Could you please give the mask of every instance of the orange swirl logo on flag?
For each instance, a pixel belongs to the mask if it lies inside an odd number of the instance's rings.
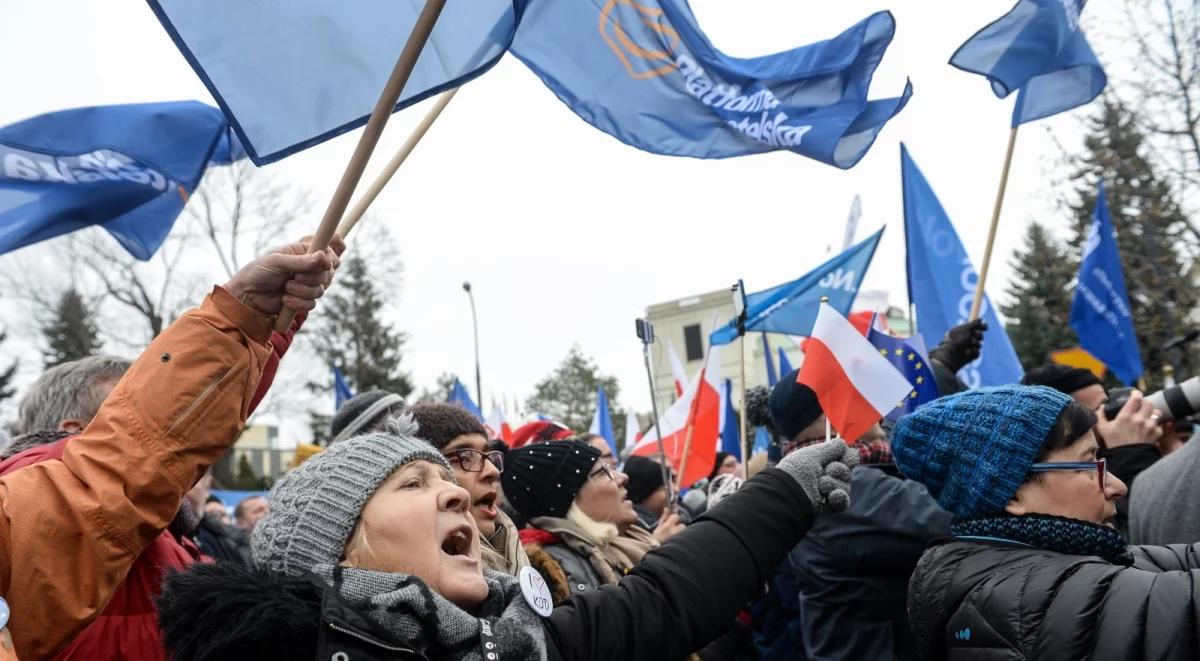
[[[663,76],[677,68],[672,51],[680,41],[678,33],[667,23],[660,8],[639,3],[634,0],[607,0],[599,14],[599,30],[602,38],[623,64],[632,78],[642,80]],[[653,40],[657,48],[642,47],[630,34],[630,30],[641,37],[640,41]]]

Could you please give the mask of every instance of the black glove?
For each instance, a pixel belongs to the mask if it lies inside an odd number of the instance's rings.
[[[951,328],[938,346],[930,351],[930,358],[944,366],[952,372],[957,372],[965,366],[978,358],[981,352],[984,333],[988,328],[986,323],[981,319],[977,319]]]

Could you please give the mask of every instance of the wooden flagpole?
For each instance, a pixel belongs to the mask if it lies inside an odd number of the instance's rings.
[[[436,102],[384,169],[338,226],[337,233],[344,240],[347,236],[422,139],[460,88],[454,88],[440,95]]]
[[[746,335],[743,331],[740,342],[741,348],[741,359],[740,372],[741,382],[740,386],[741,408],[739,430],[743,456],[742,465],[744,478],[748,480],[748,463],[752,449],[748,432],[748,425],[746,411],[747,384],[746,373],[746,353],[745,342]]]
[[[309,246],[311,252],[320,252],[327,248],[358,184],[373,151],[430,35],[447,0],[427,0],[365,127],[353,154],[331,199],[320,224]],[[284,308],[276,319],[275,329],[282,333],[288,330],[296,313],[289,308]]]
[[[1011,130],[1004,162],[1001,179],[996,198],[984,255],[978,278],[969,320],[973,321],[979,318],[985,291],[985,284],[989,269],[994,244],[1011,165],[1019,126],[1014,126]]]

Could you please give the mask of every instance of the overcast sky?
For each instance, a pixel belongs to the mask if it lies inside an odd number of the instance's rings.
[[[847,172],[785,152],[715,162],[640,153],[582,122],[512,56],[462,90],[375,206],[370,222],[387,224],[401,245],[404,277],[380,284],[401,289],[391,318],[410,335],[405,362],[419,386],[431,386],[441,372],[454,372],[470,383],[474,374],[469,306],[460,283],[473,282],[480,320],[484,392],[524,398],[576,343],[622,384],[619,405],[650,409],[632,322],[650,304],[726,287],[740,277],[753,292],[797,277],[825,259],[827,246],[840,244],[850,199],[858,192],[864,205],[858,238],[889,225],[864,286],[890,290],[893,305],[906,305],[898,144],[904,141],[934,187],[978,267],[983,250],[1009,126],[1012,100],[996,100],[985,81],[946,65],[952,51],[976,30],[1007,11],[1013,0],[914,0],[842,2],[787,0],[691,0],[698,18],[715,45],[734,56],[759,55],[831,37],[875,10],[892,9],[898,32],[874,80],[873,98],[895,96],[909,76],[916,90],[907,108],[884,129],[869,155]],[[67,107],[210,97],[146,6],[139,0],[0,0],[0,125]],[[1024,126],[1019,140],[988,291],[999,299],[1011,271],[1007,263],[1029,220],[1037,217],[1064,234],[1068,222],[1053,204],[1063,173],[1053,171],[1065,148],[1077,149],[1084,110]],[[265,168],[312,191],[319,207],[302,225],[314,227],[359,135],[354,132]],[[364,181],[372,178],[424,114],[425,105],[394,115]],[[1115,0],[1096,0],[1088,5],[1084,26],[1113,27],[1119,17]],[[39,361],[30,356],[23,362],[22,380],[35,378]],[[12,341],[0,351],[26,352],[30,346]],[[1099,47],[1112,74],[1113,52]]]

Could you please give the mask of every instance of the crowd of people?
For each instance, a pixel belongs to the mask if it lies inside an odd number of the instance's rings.
[[[978,356],[986,326],[976,321],[954,328],[929,355],[942,396],[893,423],[882,421],[859,439],[831,439],[818,395],[791,375],[747,394],[745,416],[775,437],[769,452],[746,464],[719,453],[708,478],[674,493],[674,475],[653,458],[615,456],[605,439],[545,420],[525,426],[506,445],[463,408],[449,404],[411,404],[395,393],[370,391],[346,401],[331,421],[330,442],[284,474],[264,496],[227,504],[212,495],[211,467],[230,447],[269,388],[298,328],[332,281],[343,245],[338,243],[310,255],[303,241],[257,258],[166,329],[133,363],[97,356],[49,369],[23,393],[11,441],[0,455],[0,659],[505,659],[1200,659],[1200,523],[1190,517],[1200,443],[1189,442],[1191,423],[1162,415],[1140,391],[1110,393],[1090,371],[1054,365],[1029,371],[1022,384],[967,390],[954,374]],[[299,312],[288,333],[274,332],[274,317],[286,307]]]

